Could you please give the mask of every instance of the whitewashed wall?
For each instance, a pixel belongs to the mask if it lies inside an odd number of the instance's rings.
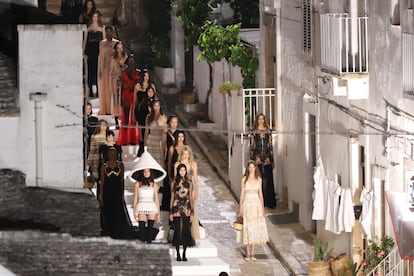
[[[67,189],[79,189],[83,187],[83,156],[82,149],[83,145],[82,106],[82,32],[84,28],[82,25],[19,25],[18,29],[19,41],[19,56],[18,67],[20,116],[15,118],[0,118],[0,129],[4,130],[2,142],[0,146],[0,167],[18,169],[26,174],[26,182],[28,186],[36,186],[35,125],[34,102],[29,100],[29,94],[36,92],[46,93],[47,97],[43,104],[42,114],[43,160],[43,186]]]

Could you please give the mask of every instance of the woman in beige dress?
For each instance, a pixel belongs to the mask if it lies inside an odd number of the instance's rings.
[[[111,61],[110,71],[111,79],[110,77],[111,95],[112,96],[111,103],[111,113],[115,118],[116,127],[119,128],[119,123],[118,119],[122,112],[121,100],[122,94],[122,74],[126,67],[125,63],[128,57],[129,56],[125,53],[123,45],[121,41],[115,43],[113,55]],[[122,122],[123,125],[127,125],[129,122]]]
[[[240,199],[239,216],[243,217],[243,229],[241,235],[237,235],[237,242],[242,243],[246,246],[246,255],[245,260],[256,260],[255,255],[255,245],[266,244],[269,240],[265,218],[263,194],[262,193],[262,180],[260,174],[260,172],[254,160],[250,160],[247,165],[244,175],[241,181],[241,190]]]
[[[100,109],[98,115],[110,115],[111,113],[112,90],[111,87],[111,62],[114,50],[114,44],[119,41],[113,37],[113,26],[105,26],[105,35],[106,39],[102,40],[99,45],[98,68],[98,79],[99,101],[99,105]]]
[[[164,159],[162,155],[162,136],[166,130],[167,126],[167,117],[162,113],[161,105],[159,100],[154,100],[151,104],[151,112],[147,115],[146,119],[145,128],[146,126],[145,133],[144,144],[147,148],[147,150],[156,161],[162,166],[164,165]]]
[[[175,173],[176,173],[178,165],[182,164],[186,165],[188,178],[193,181],[193,191],[192,195],[194,204],[193,208],[194,210],[194,218],[191,227],[191,233],[194,240],[200,240],[200,229],[197,204],[198,196],[198,167],[196,162],[194,159],[193,153],[191,147],[184,145],[181,149],[179,153],[178,159],[174,166]]]

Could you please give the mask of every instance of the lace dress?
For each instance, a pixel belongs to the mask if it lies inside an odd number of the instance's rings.
[[[154,187],[142,186],[139,188],[138,197],[138,201],[136,209],[137,214],[157,214],[158,210],[154,200]]]
[[[253,182],[246,181],[244,191],[243,214],[243,230],[241,234],[237,236],[237,242],[246,245],[256,245],[263,244],[269,241],[268,233],[263,208],[259,198],[258,193],[260,183],[258,180]]]

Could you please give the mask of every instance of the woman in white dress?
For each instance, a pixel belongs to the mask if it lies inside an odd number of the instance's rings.
[[[237,235],[237,242],[242,243],[246,246],[246,255],[245,260],[256,260],[255,255],[255,245],[266,244],[269,240],[265,218],[263,194],[262,193],[262,181],[259,170],[254,160],[248,162],[243,178],[242,176],[241,187],[239,216],[243,216],[243,228],[242,235]]]
[[[151,243],[152,240],[154,240],[157,233],[153,227],[156,219],[159,224],[161,220],[160,215],[158,193],[158,185],[156,184],[151,176],[151,169],[144,169],[141,178],[135,183],[134,200],[133,206],[134,208],[134,217],[136,221],[138,221],[141,238],[141,240]],[[147,226],[144,225],[147,223]]]

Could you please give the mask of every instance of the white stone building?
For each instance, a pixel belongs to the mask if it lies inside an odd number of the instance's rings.
[[[259,87],[274,83],[276,89],[277,143],[276,151],[278,171],[277,182],[287,188],[289,203],[296,202],[300,205],[299,218],[301,225],[328,243],[337,253],[346,252],[358,260],[362,253],[363,245],[363,234],[361,224],[357,221],[351,232],[342,231],[338,234],[325,230],[326,220],[312,220],[313,202],[313,172],[320,155],[326,178],[341,185],[342,188],[352,190],[352,205],[361,205],[360,196],[363,187],[372,190],[374,195],[371,225],[372,237],[388,234],[395,238],[385,194],[396,193],[403,202],[397,209],[403,210],[409,220],[403,223],[412,224],[412,214],[408,207],[408,195],[411,191],[410,179],[413,175],[414,131],[413,95],[414,85],[414,24],[413,15],[414,1],[392,0],[305,0],[273,1],[261,0],[261,32],[263,37],[261,47],[261,71],[265,73],[259,80]],[[406,241],[414,248],[414,240],[409,237]]]

